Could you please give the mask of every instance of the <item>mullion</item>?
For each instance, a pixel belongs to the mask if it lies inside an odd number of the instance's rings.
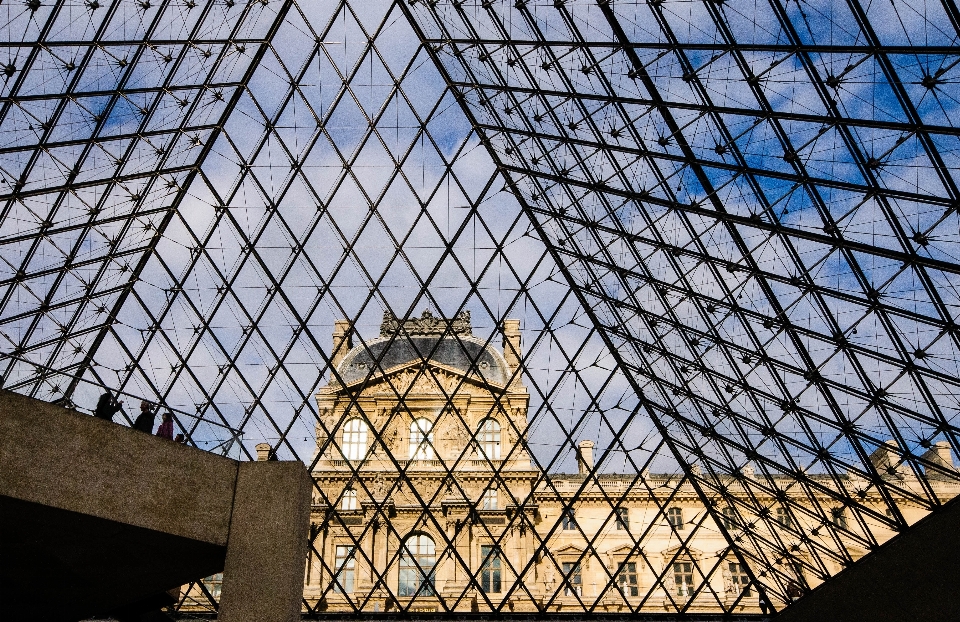
[[[856,143],[846,127],[841,129],[851,153],[857,161],[862,175],[871,182],[874,187],[880,187],[869,167],[864,164],[864,157],[856,147]],[[903,249],[911,249],[898,220],[883,197],[878,197],[885,217],[890,227],[895,231]],[[949,321],[950,316],[934,286],[924,272],[918,269],[917,273],[923,283],[926,292],[943,318]],[[821,96],[826,90],[814,68],[805,62],[804,65],[824,104],[837,117],[841,116],[836,104],[830,98]],[[884,313],[877,313],[883,325],[888,337],[898,348],[902,361],[906,361],[909,355],[899,338],[896,331]],[[871,38],[874,47],[878,48],[879,44],[858,6],[853,3],[847,3],[851,10],[858,15],[858,24],[866,35]],[[784,10],[776,3],[772,3],[783,27],[795,42],[800,39]],[[933,399],[929,399],[929,392],[921,378],[914,375],[914,379],[920,386],[928,405],[934,413],[943,416]],[[876,410],[892,433],[899,437],[899,431],[878,403]],[[867,293],[869,284],[858,263],[849,258],[848,262],[864,284],[864,291]],[[902,96],[907,97],[902,91],[901,85],[894,83],[885,67],[884,72],[887,82],[897,93],[902,104]],[[896,508],[896,505],[883,487],[878,488],[890,508]],[[863,460],[866,456],[866,452],[858,444],[854,447]],[[907,112],[913,112],[913,118],[920,122],[912,106]],[[957,189],[953,186],[946,186],[957,197]],[[902,438],[897,438],[902,447],[907,447]],[[925,143],[925,149],[929,152],[930,145]],[[960,345],[960,341],[955,337],[955,345]],[[911,258],[919,256],[915,253],[911,253]],[[907,260],[908,265],[914,262]]]
[[[596,317],[584,298],[580,292],[575,287],[574,290],[580,300],[582,306],[589,315],[593,316],[594,321],[596,322]],[[526,202],[519,193],[514,184],[514,194],[518,196],[525,210],[529,212],[529,207]],[[561,267],[563,266],[556,254],[557,252],[552,245],[547,245],[554,257],[554,259]],[[535,219],[531,219],[535,227],[539,228],[539,234],[542,239],[546,239],[543,230]],[[677,459],[685,471],[689,469],[680,458],[675,449],[671,448]],[[469,109],[465,107],[464,109],[472,123],[476,124],[476,120]],[[438,68],[440,68],[445,78],[449,81],[449,75],[438,61]],[[605,335],[603,338],[607,345],[608,349],[613,350],[613,346]],[[660,426],[659,421],[654,418],[654,422],[659,428]],[[569,273],[566,273],[569,281],[574,282],[572,278],[570,278]],[[492,156],[499,161],[495,153],[491,152]],[[694,484],[695,488],[698,488],[698,493],[701,492],[696,484]],[[422,31],[417,33],[422,37]],[[410,21],[413,25],[413,20]],[[701,493],[701,498],[704,498]],[[417,28],[418,32],[419,28]]]
[[[7,98],[0,110],[0,118],[6,118],[11,104],[16,101],[15,95],[25,80],[41,48],[40,43],[54,23],[58,14],[57,10],[53,10],[48,17],[47,23],[38,35],[37,42],[32,47],[29,59],[10,92],[11,96]],[[13,184],[13,191],[0,212],[0,219],[7,220],[14,201],[25,196],[50,194],[50,189],[44,189],[26,193],[20,192],[41,149],[37,148],[33,152],[23,170],[18,181]],[[79,82],[81,75],[87,70],[89,58],[93,55],[94,45],[88,45],[87,53],[73,77],[68,92]],[[44,132],[44,136],[48,135],[55,125],[60,112],[65,106],[66,99],[62,98],[50,122]],[[28,264],[41,243],[39,236],[21,261],[21,268]],[[28,341],[39,320],[39,315],[30,325],[21,340],[21,345]],[[42,300],[47,301],[59,285],[63,277],[58,276]],[[10,287],[0,300],[0,308],[5,308],[9,304],[10,296],[14,290]],[[62,192],[51,208],[47,217],[55,213],[63,196]],[[105,28],[110,14],[105,19],[95,38],[98,38]],[[74,248],[79,248],[82,239],[86,238],[86,234],[79,238]],[[102,125],[102,118],[93,133],[97,133]],[[109,252],[104,261],[105,266],[111,259]],[[118,2],[112,6],[111,11],[118,7]],[[99,279],[95,277],[93,281],[95,287]],[[108,195],[109,191],[104,192],[104,196]],[[64,395],[69,395],[69,389]],[[90,149],[89,145],[85,151]]]
[[[154,172],[154,176],[152,178],[148,178],[148,181],[144,189],[144,196],[149,192],[150,182],[156,180],[162,172],[163,162],[171,156],[167,150],[164,150],[163,156]],[[143,114],[139,129],[142,130],[147,124],[152,115],[156,110],[161,98],[157,97],[152,102],[147,112]],[[188,47],[184,46],[177,60],[167,75],[164,83],[168,85],[171,78],[176,72],[187,52]],[[118,170],[125,164],[129,155],[133,153],[134,149],[139,143],[139,141],[131,141],[127,149],[126,154],[122,154],[118,160],[121,163],[118,166]],[[159,237],[163,227],[162,225],[157,231],[157,235],[147,246],[145,255],[149,255],[152,249],[156,244],[155,240]],[[103,268],[94,278],[92,286],[96,285],[102,277],[110,260],[109,256],[106,263],[104,261]],[[79,319],[82,309],[78,309],[69,323],[72,325]],[[189,117],[185,116],[181,124],[180,132],[188,131],[184,127]],[[128,220],[127,226],[122,227],[121,233],[117,235],[121,236],[128,230],[131,221]],[[198,97],[191,108],[191,112],[196,107],[199,97]],[[76,248],[79,249],[79,245],[82,244],[82,238],[78,238],[78,240]],[[141,199],[135,202],[142,206],[145,199]],[[141,266],[144,265],[144,256],[141,256],[140,261]],[[135,270],[134,275],[134,279],[138,278],[139,272]],[[105,192],[101,200],[106,200],[108,195]],[[163,12],[162,9],[158,11],[158,16]],[[143,138],[138,132],[137,134],[138,138]],[[167,215],[171,209],[172,208],[167,208]],[[82,157],[83,158],[87,157],[85,152]],[[153,29],[156,23],[150,27]],[[171,145],[175,142],[173,139]],[[160,222],[164,222],[163,218]],[[120,297],[124,297],[122,293]]]
[[[510,37],[509,42],[513,45],[535,47],[556,47],[575,48],[592,47],[617,49],[656,50],[667,49],[671,51],[682,50],[727,52],[732,48],[726,43],[657,42],[628,41],[623,43],[619,42],[597,40],[587,41],[574,41],[541,39],[527,40]],[[875,48],[865,45],[807,44],[809,43],[787,44],[738,43],[737,48],[746,51],[790,53],[867,53]],[[925,45],[883,45],[882,49],[890,53],[911,54],[955,54],[956,48],[949,46]],[[504,39],[446,37],[442,39],[425,37],[423,41],[428,44],[437,45],[451,44],[462,45],[503,45]]]
[[[186,177],[167,213],[156,228],[156,232],[151,242],[151,249],[144,253],[138,265],[133,271],[130,286],[116,301],[111,317],[117,317],[124,303],[128,292],[134,290],[133,285],[147,265],[154,252],[155,247],[186,194],[186,188],[190,186],[197,172],[197,167],[185,167],[188,171]],[[105,330],[92,344],[80,369],[86,369],[92,362],[92,358],[106,334]],[[224,123],[238,101],[241,90],[237,88],[221,115],[220,126]],[[218,132],[213,132],[208,139],[197,159],[197,163],[202,163],[215,142]],[[237,32],[251,9],[248,5],[234,25],[233,32]],[[229,48],[224,47],[210,72],[215,72],[227,55]],[[243,83],[248,83],[255,63],[251,63],[245,73]],[[286,9],[282,7],[273,26],[275,29]],[[164,11],[158,11],[151,29],[155,27]],[[202,26],[203,20],[199,19],[194,27],[194,33]],[[189,46],[184,46],[179,58],[182,59],[187,53]],[[264,48],[260,47],[255,54],[255,58],[262,55]],[[199,96],[193,102],[192,108],[196,108]],[[192,111],[184,117],[182,123],[186,122]],[[174,72],[170,71],[167,78],[168,83]],[[154,108],[160,100],[159,96],[154,101]],[[109,21],[104,20],[104,29]],[[76,379],[80,378],[82,372],[77,374]],[[155,171],[154,175],[159,175],[161,171]],[[207,10],[214,5],[207,4]],[[144,115],[144,123],[149,115]],[[289,0],[283,6],[289,6]],[[144,45],[137,49],[142,50]],[[73,386],[69,389],[72,393]]]
[[[839,420],[843,420],[843,415],[835,403],[830,397],[829,393],[827,393],[820,391],[827,398],[832,411]],[[708,97],[699,80],[694,72],[694,79],[693,81],[700,91],[700,95],[703,100],[709,104],[710,104]],[[731,36],[724,27],[723,21],[716,15],[714,15],[715,21],[722,34],[730,41]],[[867,385],[869,382],[869,376],[859,365],[858,361],[854,360],[853,363],[857,368],[858,374]],[[755,92],[762,106],[769,109],[769,106],[767,105],[763,95],[757,85],[752,85]],[[661,17],[660,22],[661,30],[666,33],[672,38],[673,36],[668,26]],[[747,72],[745,60],[737,53],[738,60],[741,67],[742,71]],[[817,297],[821,310],[829,311],[828,307]],[[689,66],[689,62],[681,53],[681,61],[685,66]],[[715,121],[722,131],[724,126],[721,120],[718,117]],[[780,129],[781,140],[786,141],[787,139],[786,134]],[[847,259],[850,265],[855,265],[853,261],[854,258],[848,255]],[[860,450],[861,461],[865,456],[865,452]],[[799,265],[802,265],[798,258],[794,257],[794,261]],[[707,10],[712,10],[715,14],[719,9],[713,7]],[[739,154],[735,146],[733,146],[733,152],[739,156]],[[763,194],[759,192],[759,188],[755,188],[755,190],[761,198]],[[824,315],[832,319],[832,315],[829,312]],[[801,166],[797,161],[792,164],[797,167]],[[834,325],[834,331],[838,331],[838,327]],[[792,151],[799,151],[799,149],[795,149]],[[727,142],[731,142],[728,137]],[[822,384],[817,387],[823,387]],[[784,142],[785,145],[790,143]],[[741,162],[742,160],[742,156],[740,156]],[[888,334],[889,332],[889,325],[888,328]]]

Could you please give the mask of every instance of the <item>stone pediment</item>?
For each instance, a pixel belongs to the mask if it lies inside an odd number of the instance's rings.
[[[565,546],[554,551],[554,555],[558,557],[575,557],[580,558],[584,550],[571,544]]]
[[[472,373],[466,374],[458,369],[433,362],[413,361],[387,370],[383,373],[375,373],[368,379],[359,380],[347,385],[348,390],[362,387],[361,394],[397,393],[411,395],[429,395],[448,396],[455,393],[488,394],[492,391],[502,393],[506,387],[483,380]]]
[[[612,549],[607,552],[608,555],[612,557],[619,556],[629,556],[634,554],[638,551],[629,545],[622,545]]]

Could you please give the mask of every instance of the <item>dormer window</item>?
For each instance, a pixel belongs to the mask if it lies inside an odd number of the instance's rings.
[[[670,507],[667,512],[667,519],[669,524],[675,529],[679,530],[683,529],[684,523],[682,509],[678,507]]]
[[[730,530],[739,529],[736,509],[730,506],[723,508],[722,515],[724,527],[725,529]]]

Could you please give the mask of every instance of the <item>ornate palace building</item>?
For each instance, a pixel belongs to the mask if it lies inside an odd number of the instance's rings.
[[[720,529],[698,529],[693,540],[686,537],[694,524],[709,520],[694,489],[674,475],[593,474],[593,441],[579,442],[579,474],[544,474],[532,465],[526,442],[529,394],[519,369],[521,351],[519,321],[504,321],[502,350],[473,336],[468,312],[448,321],[425,314],[402,325],[387,313],[378,338],[354,346],[350,323],[338,322],[332,339],[337,376],[318,394],[317,457],[314,473],[319,489],[312,516],[312,546],[303,593],[309,604],[325,611],[427,611],[540,610],[669,611],[687,606],[689,611],[759,611],[759,598],[741,561],[731,555]],[[799,554],[791,563],[801,590],[818,582]],[[793,522],[806,520],[785,508],[775,510],[771,522],[789,534]],[[724,508],[725,528],[734,533],[741,529],[733,508]],[[954,483],[942,482],[944,500],[958,494]],[[843,507],[833,512],[837,525],[846,527]],[[891,477],[906,478],[910,475],[888,464]],[[847,546],[854,558],[867,552]],[[881,450],[872,458],[876,462],[887,459]],[[936,448],[944,457],[949,462],[949,449]],[[524,579],[509,593],[518,575]]]
[[[311,547],[304,584],[304,600],[314,611],[489,611],[724,612],[760,612],[761,599],[742,560],[732,554],[720,528],[736,539],[757,538],[788,544],[779,569],[802,591],[819,584],[817,565],[797,546],[788,546],[805,531],[817,533],[812,517],[772,497],[757,500],[771,509],[768,517],[743,524],[736,501],[746,489],[732,476],[720,526],[713,523],[693,487],[678,475],[594,473],[592,440],[578,442],[578,474],[545,474],[533,465],[527,447],[529,393],[521,377],[519,320],[506,320],[502,327],[502,349],[473,336],[468,312],[448,321],[426,313],[402,324],[387,313],[377,339],[354,344],[351,324],[338,321],[333,336],[335,377],[319,393],[314,475],[317,485],[311,520]],[[829,575],[868,552],[854,542],[857,529],[843,507],[827,496],[806,501],[829,509],[834,524],[823,531],[838,534]],[[882,447],[870,459],[905,492],[922,485]],[[928,477],[943,501],[960,493],[954,479]],[[935,445],[923,457],[953,469],[948,446]],[[910,525],[926,513],[901,498],[897,505]],[[884,540],[895,534],[879,520],[870,526]],[[885,507],[875,490],[862,494],[878,508]],[[204,599],[193,589],[185,607]],[[259,445],[260,459],[269,459],[270,446]],[[217,581],[207,581],[207,589],[216,594]],[[789,478],[782,478],[783,490],[791,490]],[[749,467],[739,477],[753,478]],[[851,490],[861,485],[847,477]]]

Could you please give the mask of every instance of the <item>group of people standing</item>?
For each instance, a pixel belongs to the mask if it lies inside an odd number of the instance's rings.
[[[101,396],[94,411],[94,416],[112,422],[114,415],[122,409],[123,401],[116,398],[107,390]],[[145,400],[140,403],[140,413],[135,420],[132,427],[148,434],[152,433],[156,417],[156,408],[149,402]],[[185,443],[184,434],[179,434],[174,438],[173,414],[169,411],[162,414],[162,420],[156,431],[156,436],[181,443]]]

